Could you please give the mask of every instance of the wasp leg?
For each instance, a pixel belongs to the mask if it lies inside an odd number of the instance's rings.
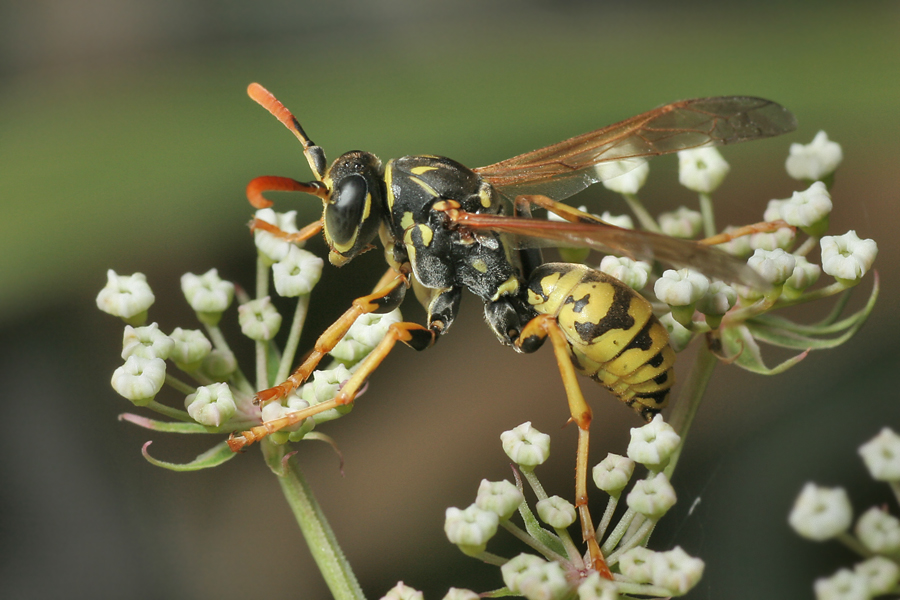
[[[725,232],[700,240],[699,243],[706,245],[716,245],[726,243],[732,240],[740,237],[757,233],[767,233],[776,231],[782,228],[787,228],[796,229],[782,220],[777,220],[768,222],[761,222],[741,227],[731,231]]]
[[[606,222],[590,214],[572,207],[563,203],[555,201],[548,197],[543,195],[525,195],[516,197],[514,204],[517,213],[525,209],[521,208],[525,205],[534,205],[543,208],[567,221],[573,222],[592,223],[598,223],[605,224]]]
[[[589,440],[589,429],[592,413],[584,398],[579,385],[575,368],[569,353],[570,346],[555,317],[548,315],[538,315],[526,324],[515,344],[529,346],[540,345],[544,339],[549,338],[554,351],[567,397],[572,420],[576,423],[579,429],[578,445],[576,461],[576,506],[579,513],[582,529],[582,536],[588,547],[593,567],[601,576],[612,580],[612,575],[602,555],[587,504],[587,480]]]
[[[272,224],[255,217],[250,223],[251,230],[260,230],[268,232],[277,237],[286,241],[294,243],[303,242],[320,233],[323,227],[321,219],[309,224],[299,231],[294,233],[289,233],[284,231]]]
[[[273,202],[264,197],[263,193],[267,191],[293,191],[311,194],[326,200],[328,195],[327,187],[323,184],[318,182],[306,183],[300,182],[290,178],[275,176],[262,176],[253,179],[247,184],[246,193],[248,200],[253,207],[258,209],[267,208],[273,205]]]

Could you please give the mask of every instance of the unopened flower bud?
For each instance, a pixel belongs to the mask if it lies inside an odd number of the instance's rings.
[[[817,600],[867,600],[871,598],[866,579],[863,575],[857,574],[845,568],[838,571],[830,577],[817,579],[814,583],[814,589]]]
[[[197,388],[197,392],[187,396],[185,400],[185,406],[189,415],[200,424],[212,427],[220,427],[236,413],[236,405],[230,387],[225,383],[215,383],[210,385]]]
[[[143,406],[149,403],[160,391],[165,381],[166,366],[164,360],[160,358],[142,358],[133,354],[127,358],[124,365],[116,369],[112,377],[111,383],[116,392],[138,406]]]
[[[702,147],[678,152],[679,164],[679,182],[690,190],[700,193],[710,193],[719,187],[730,169],[729,165],[714,147]]]
[[[784,290],[785,295],[789,297],[797,297],[806,289],[816,283],[821,273],[821,269],[818,265],[811,263],[803,256],[795,256],[795,266],[790,277],[785,281]]]
[[[463,510],[453,507],[446,509],[445,524],[444,530],[450,542],[460,547],[463,552],[471,556],[477,555],[484,551],[487,543],[496,533],[499,522],[499,516],[494,512],[480,509],[474,504]]]
[[[649,173],[649,164],[644,158],[632,158],[615,161],[599,163],[595,168],[601,182],[607,189],[620,194],[636,194],[645,183]]]
[[[514,594],[523,596],[529,600],[561,600],[571,594],[572,590],[567,580],[565,571],[557,562],[548,562],[536,556],[527,554],[520,554],[509,561],[501,567],[501,574],[506,585]]]
[[[658,217],[658,222],[662,233],[674,237],[686,239],[690,239],[699,235],[702,229],[703,219],[700,212],[682,206],[674,211],[661,213]]]
[[[480,596],[472,590],[451,587],[445,595],[442,600],[480,600]]]
[[[846,493],[842,488],[821,488],[812,483],[807,483],[796,500],[793,508],[789,516],[789,524],[799,535],[815,541],[823,541],[844,532],[849,528],[852,518],[852,508]]]
[[[272,303],[270,297],[267,296],[241,304],[238,308],[239,322],[244,335],[255,341],[269,341],[277,334],[283,319]]]
[[[122,359],[126,359],[130,356],[134,355],[144,358],[160,358],[164,360],[168,358],[174,346],[174,340],[160,331],[157,322],[150,325],[136,328],[126,324],[123,339]]]
[[[722,318],[735,304],[737,300],[737,293],[733,287],[721,281],[715,281],[711,283],[706,295],[697,302],[697,309],[707,317],[707,323],[714,328],[718,327],[721,322]]]
[[[479,487],[475,503],[479,508],[496,513],[501,521],[506,521],[513,515],[524,500],[524,494],[513,484],[506,480],[493,482],[483,479]]]
[[[640,427],[631,429],[631,440],[627,449],[628,456],[631,460],[643,464],[652,470],[657,471],[665,466],[680,444],[681,439],[671,426],[663,420],[662,416],[657,414],[650,423]]]
[[[767,281],[774,285],[782,285],[792,275],[796,262],[794,256],[779,248],[774,250],[769,251],[757,249],[748,261],[748,265],[752,268]]]
[[[576,521],[576,511],[574,505],[559,496],[551,496],[551,497],[538,501],[536,507],[538,515],[543,522],[557,529],[565,529]]]
[[[202,323],[213,326],[217,325],[221,318],[222,314],[232,302],[234,294],[234,283],[222,280],[219,276],[217,270],[214,268],[199,276],[192,273],[187,273],[181,277],[181,288],[189,304],[196,313]]]
[[[174,344],[169,356],[181,370],[190,372],[199,368],[202,362],[210,353],[212,349],[212,344],[200,330],[186,330],[179,327],[174,330],[170,337]]]
[[[401,581],[396,584],[381,600],[424,600],[424,593],[406,585]]]
[[[681,548],[677,546],[671,550],[654,554],[651,559],[651,581],[654,585],[664,588],[674,596],[679,596],[685,594],[699,582],[702,576],[705,565],[701,559],[689,555]]]
[[[99,293],[96,299],[97,306],[102,311],[121,318],[131,325],[140,326],[146,321],[148,308],[155,302],[155,297],[146,281],[146,277],[141,273],[136,273],[130,276],[119,276],[111,268],[107,273],[107,284]]]
[[[366,314],[361,316],[355,321],[346,334],[331,351],[330,355],[343,362],[351,365],[360,361],[371,352],[386,335],[391,325],[403,319],[398,309],[385,314]]]
[[[522,467],[532,468],[543,463],[549,457],[550,443],[550,436],[540,432],[532,427],[530,422],[527,422],[501,434],[502,447],[511,460]]]
[[[822,270],[827,274],[847,283],[855,283],[870,269],[877,255],[878,249],[876,243],[870,239],[860,239],[854,229],[841,236],[824,236],[820,241],[822,264]]]
[[[652,577],[653,561],[656,552],[642,546],[638,546],[627,551],[622,554],[619,560],[619,568],[622,574],[634,583],[649,583]]]
[[[627,485],[633,473],[635,464],[633,460],[610,452],[604,459],[593,468],[592,473],[593,481],[598,488],[613,496],[617,496]]]
[[[614,277],[626,285],[637,291],[639,291],[646,286],[652,268],[649,263],[642,261],[636,261],[626,257],[619,257],[611,255],[607,255],[601,261],[599,268],[600,271]]]
[[[800,228],[809,235],[819,237],[828,229],[829,216],[833,206],[830,195],[826,186],[822,181],[816,181],[806,190],[793,193],[790,199],[782,201],[771,200],[764,217],[768,221],[782,219],[790,225]]]
[[[786,170],[791,177],[798,180],[807,180],[812,181],[824,179],[835,171],[841,162],[843,157],[841,146],[837,143],[830,141],[824,131],[819,131],[810,144],[805,145],[797,143],[791,144],[789,156],[786,161]]]
[[[900,550],[900,520],[878,507],[872,507],[860,516],[855,526],[855,533],[865,547],[874,553],[885,554],[894,554]]]
[[[237,369],[237,362],[234,354],[229,351],[217,349],[213,349],[203,360],[201,366],[202,372],[214,381],[226,381]]]
[[[856,564],[854,568],[855,573],[865,578],[869,593],[873,596],[880,596],[890,593],[897,585],[900,580],[900,567],[893,561],[882,556],[875,556]]]
[[[275,263],[285,258],[294,244],[261,229],[255,229],[254,234],[254,242],[259,252],[270,264]],[[254,215],[256,219],[272,224],[285,233],[289,234],[298,232],[296,221],[297,211],[290,211],[283,213],[278,213],[270,208],[258,210]]]
[[[626,499],[628,507],[641,514],[653,519],[657,519],[663,516],[676,502],[675,492],[664,473],[660,472],[650,478],[637,481]]]
[[[577,589],[578,600],[620,600],[620,596],[616,584],[609,580],[600,577],[599,573],[593,572],[580,583]]]
[[[309,294],[321,277],[324,261],[317,256],[292,244],[289,249],[287,256],[273,265],[273,278],[276,291],[281,297],[295,297]]]
[[[900,436],[890,428],[885,427],[872,439],[859,448],[859,453],[862,457],[872,477],[878,481],[895,482],[900,481]]]
[[[694,334],[682,324],[676,321],[672,313],[668,312],[659,317],[659,321],[666,329],[668,333],[670,344],[675,352],[681,352],[690,342],[693,338]]]
[[[298,390],[299,396],[311,406],[332,400],[338,393],[341,387],[351,376],[351,372],[343,364],[339,364],[332,369],[314,371],[310,380]],[[352,410],[352,403],[318,413],[314,417],[316,423],[321,423],[336,419]]]

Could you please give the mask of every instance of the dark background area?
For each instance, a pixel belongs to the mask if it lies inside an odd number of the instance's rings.
[[[242,192],[247,180],[262,174],[311,177],[296,140],[244,94],[247,83],[258,80],[283,100],[332,159],[349,149],[367,149],[384,158],[419,153],[448,155],[472,166],[486,164],[605,125],[675,99],[744,93],[774,99],[795,111],[801,127],[789,136],[725,149],[733,171],[716,195],[719,224],[756,222],[770,198],[785,198],[801,186],[783,173],[789,142],[808,142],[823,128],[846,154],[833,191],[832,234],[852,228],[879,243],[882,296],[867,326],[849,344],[813,355],[783,376],[766,378],[719,366],[674,480],[680,502],[654,534],[652,548],[679,546],[707,561],[706,576],[690,598],[812,598],[812,581],[854,561],[837,543],[815,544],[796,537],[785,522],[794,498],[806,480],[847,487],[858,514],[876,502],[896,507],[886,487],[869,480],[855,449],[887,425],[898,427],[897,225],[900,76],[900,6],[896,2],[824,3],[759,2],[739,10],[718,3],[393,1],[287,2],[89,0],[0,2],[0,375],[5,441],[0,459],[0,595],[7,598],[315,598],[328,596],[277,486],[255,449],[214,470],[184,475],[153,468],[139,455],[142,442],[153,438],[152,453],[165,460],[187,460],[215,442],[147,432],[115,419],[130,408],[107,384],[120,359],[121,323],[94,308],[107,269],[146,273],[158,299],[150,315],[165,330],[198,325],[180,295],[179,276],[216,267],[223,276],[252,288],[255,253],[245,225],[251,212]],[[301,444],[299,457],[369,597],[379,597],[399,579],[439,599],[450,585],[484,591],[500,585],[498,572],[462,555],[443,538],[443,510],[472,503],[479,480],[510,477],[498,433],[527,420],[554,437],[554,457],[539,473],[550,492],[570,497],[575,428],[562,428],[568,414],[551,351],[523,357],[499,346],[481,320],[479,303],[468,297],[460,320],[435,349],[419,355],[400,347],[379,371],[351,416],[320,428],[337,440],[346,461],[342,478],[335,455],[323,444]],[[380,277],[384,263],[375,251],[339,270],[328,266],[313,296],[305,344]],[[608,450],[623,453],[635,416],[585,381],[584,389],[595,409],[594,462]],[[695,199],[678,185],[675,158],[655,159],[644,198],[655,213]],[[600,188],[584,195],[592,210],[626,211],[620,199]],[[282,196],[277,209],[299,209],[304,223],[317,218],[316,199]],[[508,557],[523,550],[510,542],[490,547]],[[860,288],[856,308],[871,287],[871,275]],[[165,391],[159,398],[176,406],[182,398]],[[223,326],[236,330],[234,308]],[[319,239],[307,247],[325,256]],[[422,315],[408,304],[406,317]]]

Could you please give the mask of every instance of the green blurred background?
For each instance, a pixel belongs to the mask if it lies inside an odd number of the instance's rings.
[[[767,379],[720,366],[675,478],[680,503],[651,540],[656,549],[678,545],[708,561],[706,577],[690,598],[812,598],[812,581],[854,561],[838,544],[812,544],[792,534],[785,519],[804,481],[846,486],[858,513],[877,502],[896,507],[886,487],[869,481],[855,449],[885,425],[898,426],[896,279],[900,76],[900,5],[896,2],[816,3],[757,2],[740,9],[717,3],[530,1],[369,2],[38,0],[0,3],[0,322],[0,374],[6,439],[0,460],[0,595],[9,598],[312,598],[328,596],[276,485],[255,450],[212,471],[178,475],[149,466],[140,456],[140,444],[152,438],[156,457],[185,461],[213,442],[147,433],[115,420],[129,406],[107,386],[119,361],[121,325],[93,307],[107,270],[146,273],[158,299],[150,315],[165,330],[197,323],[179,295],[179,275],[217,267],[222,275],[252,288],[254,252],[246,227],[251,211],[242,193],[247,180],[264,173],[310,178],[296,139],[244,94],[248,82],[261,81],[287,105],[332,159],[348,149],[367,149],[385,158],[414,153],[444,154],[476,167],[601,126],[672,100],[705,95],[748,94],[774,99],[795,111],[801,126],[794,135],[725,149],[733,171],[717,195],[720,224],[758,221],[768,198],[786,198],[798,186],[782,170],[790,141],[808,143],[820,128],[842,144],[846,157],[836,179],[832,233],[853,229],[879,242],[882,297],[868,325],[845,347],[812,356],[785,375]],[[319,444],[301,444],[299,456],[369,596],[377,598],[399,579],[439,599],[450,585],[484,591],[500,585],[498,572],[462,555],[443,538],[443,509],[472,502],[479,479],[510,476],[497,435],[527,419],[554,437],[554,460],[540,472],[550,492],[570,496],[574,441],[551,351],[521,357],[498,345],[481,321],[479,304],[469,298],[454,332],[421,356],[401,347],[379,371],[352,416],[321,428],[337,440],[346,462],[342,478],[333,451]],[[374,282],[384,267],[376,252],[340,270],[328,267],[313,297],[306,343]],[[595,408],[594,460],[624,448],[635,416],[586,384]],[[693,201],[678,185],[675,159],[654,160],[645,197],[655,211]],[[620,200],[601,189],[584,194],[593,211],[625,212]],[[282,196],[277,208],[297,208],[306,222],[317,217],[315,200]],[[496,550],[509,556],[522,550],[512,543]],[[856,306],[871,286],[871,276],[863,283]],[[318,239],[308,248],[325,255]]]

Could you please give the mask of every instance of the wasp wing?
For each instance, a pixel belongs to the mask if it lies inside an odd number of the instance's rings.
[[[603,174],[602,163],[621,160],[655,156],[708,145],[722,145],[769,137],[792,131],[796,128],[796,120],[792,113],[777,103],[760,98],[741,96],[727,96],[686,100],[669,104],[607,127],[591,132],[490,165],[474,169],[478,174],[508,197],[526,194],[544,194],[556,200],[564,199],[599,181],[621,174],[624,170]]]
[[[739,283],[765,290],[771,286],[744,261],[714,247],[695,241],[676,238],[644,231],[625,229],[605,223],[578,223],[473,213],[461,213],[456,221],[463,228],[474,231],[486,230],[514,235],[521,239],[541,245],[560,247],[585,247],[602,252],[648,261],[657,260],[677,268],[691,268],[714,278],[733,283]]]

